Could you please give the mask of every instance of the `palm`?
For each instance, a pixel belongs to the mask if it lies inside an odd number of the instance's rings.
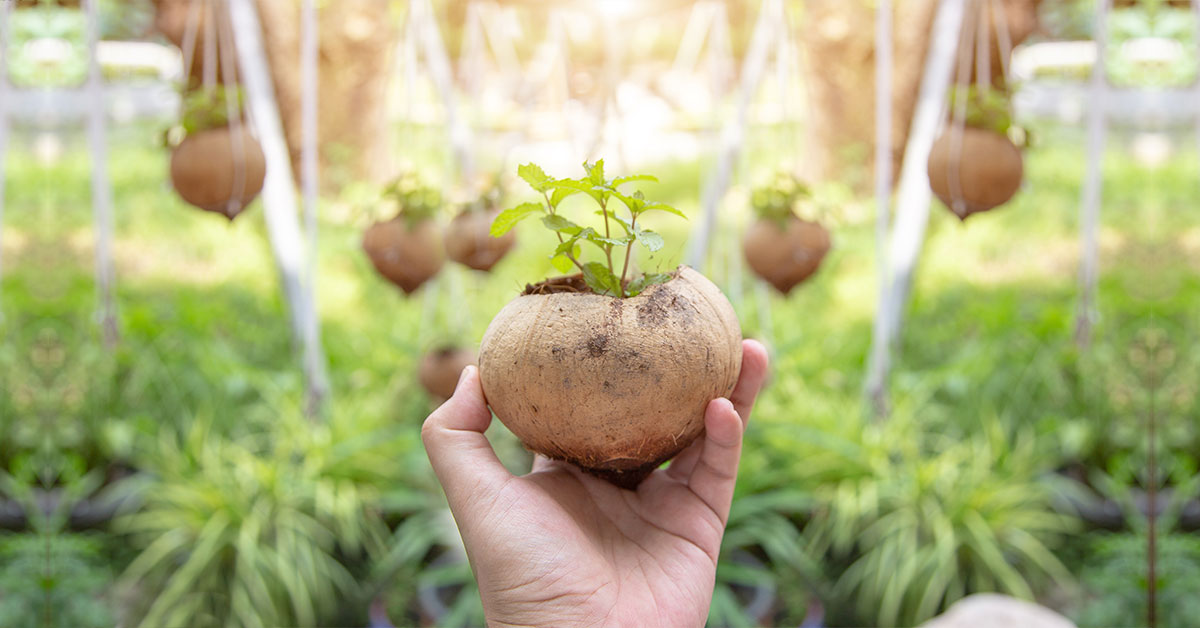
[[[490,625],[559,626],[703,626],[711,600],[719,548],[733,492],[744,424],[766,373],[767,355],[760,343],[745,341],[741,378],[729,401],[715,400],[706,408],[705,435],[673,460],[668,469],[654,472],[632,492],[590,476],[571,465],[538,457],[530,474],[515,478],[500,463],[483,434],[491,420],[474,367],[466,369],[453,398],[431,415],[422,432],[432,464],[444,488],[474,571]]]

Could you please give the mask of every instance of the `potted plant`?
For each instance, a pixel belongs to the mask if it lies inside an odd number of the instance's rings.
[[[490,226],[500,211],[499,204],[503,193],[498,176],[485,186],[484,190],[469,202],[464,204],[461,211],[450,223],[446,231],[444,243],[447,255],[450,259],[473,269],[487,272],[512,249],[516,241],[515,232],[511,231],[498,238],[490,237]]]
[[[787,295],[793,287],[809,278],[817,271],[831,247],[831,238],[827,229],[817,221],[800,218],[796,212],[799,202],[810,197],[810,190],[792,174],[778,172],[769,184],[752,191],[751,206],[757,219],[746,232],[743,239],[744,257],[753,272],[776,288],[780,293]]]
[[[385,202],[393,204],[399,209],[393,218],[372,224],[363,235],[363,248],[378,272],[405,292],[411,294],[440,270],[445,260],[435,216],[442,203],[441,193],[423,184],[414,174],[400,176],[386,187],[383,194]]]
[[[477,355],[476,351],[451,344],[444,344],[422,356],[418,366],[418,379],[421,385],[436,402],[440,403],[450,398],[453,394],[462,371],[467,365],[477,365]]]
[[[927,171],[933,193],[962,221],[972,214],[990,210],[1009,201],[1018,190],[1023,178],[1023,161],[1020,149],[1009,138],[1012,121],[1006,100],[998,91],[959,87],[952,92],[950,105],[951,119],[960,105],[959,98],[966,98],[965,115],[961,125],[953,123],[944,130],[934,143],[927,162]]]
[[[266,171],[265,157],[260,144],[253,136],[244,121],[238,120],[235,129],[230,123],[229,114],[231,110],[239,117],[242,111],[240,89],[230,97],[222,85],[209,89],[190,92],[185,97],[182,124],[185,136],[173,149],[170,160],[170,177],[173,187],[185,201],[203,210],[222,214],[232,221],[261,193]],[[233,97],[232,105],[227,101]]]
[[[492,235],[502,236],[521,220],[536,216],[559,240],[550,256],[559,272],[579,271],[531,284],[493,318],[481,342],[479,365],[483,392],[493,412],[531,451],[568,462],[624,488],[634,488],[655,468],[680,452],[703,432],[705,407],[714,398],[731,395],[741,367],[741,329],[731,304],[711,281],[685,265],[666,273],[631,272],[631,254],[635,243],[655,252],[665,246],[661,234],[645,229],[640,217],[654,211],[683,215],[675,208],[646,198],[641,192],[626,195],[621,186],[634,181],[656,181],[648,176],[606,178],[603,161],[584,165],[587,175],[579,179],[555,179],[533,163],[519,167],[518,173],[541,197],[539,202],[526,202],[501,213],[492,225]],[[587,196],[597,205],[595,227],[575,223],[564,215],[564,200],[577,195]]]

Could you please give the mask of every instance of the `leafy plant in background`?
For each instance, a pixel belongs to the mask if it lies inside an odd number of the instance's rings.
[[[1112,626],[1139,626],[1146,621],[1148,600],[1147,544],[1144,534],[1100,533],[1092,538],[1081,578],[1086,595],[1073,617],[1081,628],[1104,628]],[[1200,598],[1196,594],[1200,589],[1200,539],[1193,534],[1162,534],[1158,540],[1157,578],[1158,622],[1159,628],[1183,628],[1194,626],[1196,618],[1200,616]]]
[[[144,461],[154,476],[133,488],[143,504],[116,524],[142,551],[121,576],[125,586],[137,585],[147,596],[134,612],[136,625],[148,628],[167,625],[210,626],[312,626],[337,621],[346,608],[366,610],[360,579],[373,557],[386,555],[389,529],[377,504],[384,487],[404,482],[394,456],[406,449],[394,431],[364,422],[311,425],[296,417],[281,417],[275,430],[236,443],[209,433],[204,421],[197,421],[181,445],[168,435],[160,438],[159,449]]]
[[[809,461],[820,481],[813,490],[816,505],[805,533],[811,540],[809,551],[815,555],[827,554],[845,567],[832,590],[831,608],[857,609],[856,622],[866,625],[889,626],[918,624],[969,593],[994,590],[1031,600],[1037,587],[1049,580],[1069,582],[1070,574],[1052,552],[1059,540],[1073,529],[1072,520],[1053,509],[1058,491],[1037,456],[1032,436],[1026,432],[1011,440],[997,424],[962,442],[910,437],[915,425],[909,420],[893,417],[884,427],[864,429],[875,433],[859,443],[821,436],[824,451]]]
[[[92,535],[51,533],[0,534],[0,625],[45,628],[68,626],[75,628],[102,628],[114,625],[114,617],[103,595],[111,579],[110,569],[105,562],[100,540]]]
[[[636,296],[648,286],[665,282],[671,278],[669,274],[653,273],[629,276],[631,254],[635,241],[653,252],[660,250],[665,244],[661,234],[638,227],[637,220],[643,213],[656,210],[685,217],[678,209],[657,201],[648,201],[639,190],[628,196],[618,189],[624,184],[637,181],[658,181],[654,176],[636,175],[605,179],[604,160],[599,160],[594,164],[582,164],[588,176],[578,179],[556,179],[549,176],[536,164],[525,164],[518,169],[519,176],[543,197],[544,203],[527,202],[500,213],[493,223],[491,234],[496,237],[504,235],[520,221],[535,215],[541,215],[543,224],[557,235],[559,243],[550,257],[557,270],[566,274],[573,267],[580,271],[587,285],[598,294],[612,294],[620,298]],[[600,208],[594,213],[603,217],[603,234],[593,227],[584,227],[563,217],[558,211],[560,203],[579,192],[591,197]],[[595,245],[604,255],[604,262],[583,262],[581,241]],[[619,276],[613,261],[613,252],[625,246],[624,262]],[[613,199],[619,200],[630,215],[628,219],[618,213]],[[610,222],[615,222],[624,230],[624,235],[613,236]]]

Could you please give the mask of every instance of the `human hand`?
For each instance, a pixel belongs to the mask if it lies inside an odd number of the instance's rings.
[[[733,495],[744,427],[767,372],[767,352],[759,342],[748,340],[743,342],[743,365],[732,399],[714,399],[705,410],[705,435],[679,454],[666,469],[656,470],[633,491],[626,490],[589,475],[570,464],[536,456],[531,473],[514,477],[499,461],[484,434],[491,421],[475,366],[464,370],[454,396],[429,416],[421,432],[431,463],[445,491],[479,586],[486,617],[490,626],[702,626],[706,620],[713,592],[719,550]]]

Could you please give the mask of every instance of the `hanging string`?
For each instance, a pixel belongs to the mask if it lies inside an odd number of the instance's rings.
[[[183,38],[181,42],[181,51],[183,58],[183,78],[185,91],[190,86],[191,82],[191,69],[194,62],[196,43],[198,35],[200,17],[203,6],[203,2],[190,2],[188,7]]]
[[[988,0],[996,26],[996,35],[1000,59],[1001,71],[1004,85],[1009,86],[1011,77],[1010,62],[1013,45],[1006,13],[1000,0]]]
[[[977,26],[978,31],[976,37],[976,86],[980,96],[991,88],[991,79],[990,75],[991,63],[990,57],[989,12],[981,5],[977,10],[978,15]],[[989,0],[982,0],[983,3]]]
[[[220,48],[220,56],[226,61],[220,64],[223,82],[225,107],[233,160],[233,180],[230,197],[227,201],[225,215],[231,219],[244,207],[247,183],[247,168],[246,141],[243,137],[244,129],[242,123],[241,103],[236,68],[232,26],[225,0],[216,0],[219,4],[214,9],[214,14],[220,16],[217,44]]]
[[[960,37],[958,53],[958,65],[954,91],[955,97],[950,126],[950,139],[951,143],[948,179],[954,213],[962,219],[967,212],[961,181],[961,163],[965,132],[972,47],[973,29],[962,28]],[[981,4],[974,0],[968,9],[969,13],[964,18],[964,24],[969,24],[971,17],[977,15]]]
[[[202,77],[204,89],[206,93],[212,94],[216,86],[218,78],[217,73],[217,41],[216,33],[217,25],[215,21],[216,13],[214,9],[215,0],[210,1],[205,0],[203,5],[205,10],[203,51],[204,57],[204,66],[202,70]]]

